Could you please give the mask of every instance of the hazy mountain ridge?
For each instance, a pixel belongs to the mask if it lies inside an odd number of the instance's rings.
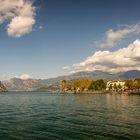
[[[17,91],[15,90],[22,91],[24,90],[25,91],[28,90],[26,91],[33,90],[40,87],[41,85],[42,87],[41,82],[41,80],[37,79],[33,79],[23,80],[19,78],[14,78],[4,81],[3,82],[3,83],[8,90],[13,91]]]
[[[22,91],[34,90],[44,86],[48,86],[48,87],[52,86],[56,85],[55,86],[59,84],[59,81],[64,79],[68,81],[75,80],[73,79],[88,78],[94,80],[100,79],[111,80],[119,80],[133,79],[139,77],[140,77],[140,71],[134,70],[131,71],[115,73],[117,74],[111,74],[107,72],[98,71],[90,72],[82,71],[84,72],[78,72],[70,75],[64,76],[60,76],[55,78],[43,79],[32,79],[24,80],[17,78],[13,78],[9,80],[3,81],[4,86],[9,90],[15,90]]]
[[[70,75],[64,76],[60,76],[55,78],[51,78],[43,80],[43,83],[49,84],[50,85],[56,83],[61,80],[64,79],[70,81],[75,79],[84,78],[88,78],[94,80],[100,79],[111,80],[120,80],[118,79],[122,80],[125,79],[123,80],[138,78],[136,77],[140,77],[140,71],[135,70],[131,70],[133,71],[121,72],[115,74],[111,74],[107,72],[98,71],[90,72],[84,71],[75,73]]]

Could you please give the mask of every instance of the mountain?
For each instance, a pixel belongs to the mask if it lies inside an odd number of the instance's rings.
[[[86,78],[88,78],[92,80],[102,79],[107,80],[121,80],[134,79],[138,77],[140,77],[140,71],[134,70],[131,71],[115,73],[117,74],[111,74],[107,72],[97,71],[92,72],[88,72],[84,71],[75,73],[70,75],[64,76],[60,76],[55,78],[43,79],[30,79],[24,80],[17,78],[13,78],[9,80],[5,81],[3,81],[4,86],[10,91],[30,91],[38,89],[43,87],[45,88],[49,88],[49,89],[53,88],[54,89],[58,87],[60,80],[62,80],[64,79],[68,81],[71,81],[75,79]]]
[[[134,79],[138,77],[140,77],[140,71],[135,70],[131,70],[133,71],[130,71],[119,73],[118,74],[119,79]]]
[[[76,79],[83,78],[87,78],[93,80],[101,79],[108,80],[119,80],[119,79],[121,80],[134,79],[138,77],[140,77],[140,71],[135,70],[131,70],[133,71],[121,72],[115,74],[111,74],[107,72],[98,71],[90,72],[85,71],[79,72],[66,76],[61,76],[54,78],[46,79],[42,81],[45,84],[50,85],[58,83],[60,80],[64,79],[68,81],[70,81]]]
[[[0,92],[6,92],[7,90],[5,86],[0,82]]]
[[[3,82],[4,86],[10,91],[31,91],[38,88],[42,86],[41,81],[42,80],[36,79],[31,79],[23,80],[19,78],[12,78],[12,79],[4,81]]]
[[[55,78],[51,78],[43,80],[43,83],[47,83],[45,84],[50,85],[58,83],[59,81],[64,79],[68,81],[75,80],[73,79],[87,78],[95,80],[98,79],[116,79],[116,76],[115,75],[104,72],[99,71],[91,72],[81,71],[83,72],[78,72],[70,75],[64,76],[60,76]]]

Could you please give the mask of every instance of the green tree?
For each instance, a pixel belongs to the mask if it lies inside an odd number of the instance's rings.
[[[118,86],[116,84],[116,82],[113,87],[116,92],[118,88]]]
[[[110,84],[109,89],[110,90],[114,89],[113,88],[112,84]]]
[[[96,82],[92,81],[89,87],[89,90],[97,90],[98,88]]]
[[[105,84],[104,80],[100,79],[96,81],[96,82],[98,89],[98,90],[102,90],[106,88],[106,84]]]
[[[137,78],[133,81],[140,82],[140,76],[139,78]]]
[[[125,87],[126,85],[127,89],[132,89],[132,85],[133,81],[131,80],[126,80],[125,83]]]
[[[117,88],[119,89],[117,90],[122,90],[122,86],[119,84]]]
[[[94,81],[92,81],[90,86],[89,87],[90,90],[102,90],[106,88],[106,86],[105,82],[101,79]]]

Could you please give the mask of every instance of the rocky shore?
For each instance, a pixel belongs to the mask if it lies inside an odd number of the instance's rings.
[[[2,82],[0,82],[0,92],[7,92],[8,91],[4,85],[3,86]]]

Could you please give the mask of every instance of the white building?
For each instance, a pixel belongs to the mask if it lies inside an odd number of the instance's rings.
[[[123,81],[117,80],[119,81],[108,81],[106,86],[106,90],[124,90],[125,88],[125,82]]]

